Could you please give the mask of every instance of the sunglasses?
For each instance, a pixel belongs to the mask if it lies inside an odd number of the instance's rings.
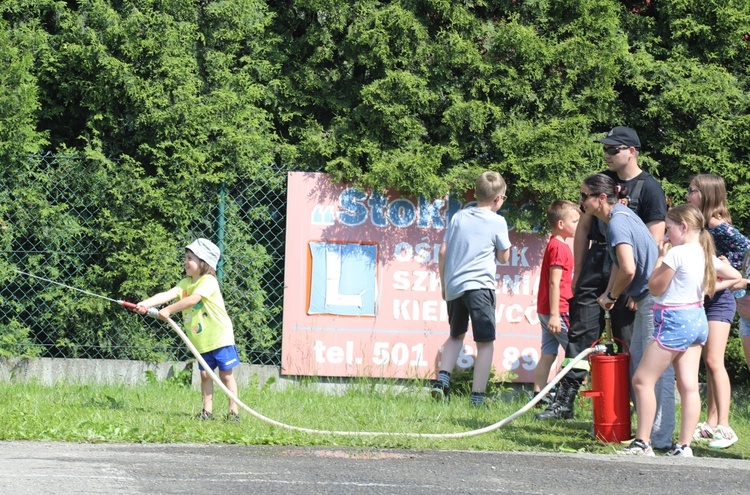
[[[620,151],[629,149],[630,148],[626,146],[616,147],[608,147],[604,146],[604,152],[609,155],[612,156],[617,155]]]
[[[580,192],[580,195],[581,201],[584,201],[590,197],[595,197],[599,195],[600,194],[594,193],[588,193]]]

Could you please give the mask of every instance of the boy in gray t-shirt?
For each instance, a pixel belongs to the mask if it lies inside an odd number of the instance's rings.
[[[477,178],[475,191],[477,206],[459,211],[454,215],[446,231],[439,253],[439,270],[443,299],[447,302],[450,336],[444,345],[439,373],[430,393],[436,400],[448,400],[450,375],[459,357],[470,319],[478,353],[475,359],[471,400],[473,405],[482,405],[491,369],[494,351],[496,298],[495,293],[496,262],[505,263],[509,260],[510,243],[505,219],[497,213],[505,200],[506,184],[498,172],[486,171]]]

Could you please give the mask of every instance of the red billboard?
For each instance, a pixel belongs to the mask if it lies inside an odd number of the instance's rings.
[[[435,199],[405,197],[393,192],[378,193],[331,181],[327,174],[291,172],[288,181],[287,221],[282,353],[282,374],[290,375],[349,377],[356,376],[404,378],[428,378],[434,376],[440,357],[440,351],[449,334],[446,305],[441,296],[437,257],[446,226],[455,212],[473,204],[450,197]],[[493,363],[497,374],[512,370],[519,382],[532,382],[541,342],[536,306],[539,272],[546,240],[535,233],[517,233],[511,226],[510,239],[513,245],[509,263],[497,266],[497,338]],[[470,368],[476,353],[470,330],[457,366]]]

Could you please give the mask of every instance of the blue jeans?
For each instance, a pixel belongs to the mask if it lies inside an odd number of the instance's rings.
[[[655,393],[657,404],[657,408],[651,435],[651,443],[656,448],[671,448],[673,435],[676,423],[675,416],[675,378],[673,366],[670,364],[656,383],[655,388]],[[638,302],[636,311],[630,348],[630,365],[629,372],[631,395],[635,403],[635,396],[632,385],[632,378],[641,360],[645,348],[653,338],[654,329],[653,310],[654,298],[649,294]]]
[[[750,337],[750,320],[740,317],[739,322],[739,333],[741,337]]]

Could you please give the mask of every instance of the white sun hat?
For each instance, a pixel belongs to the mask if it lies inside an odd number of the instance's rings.
[[[219,248],[209,240],[204,238],[199,238],[184,248],[191,251],[199,258],[210,266],[215,270],[221,254]]]

